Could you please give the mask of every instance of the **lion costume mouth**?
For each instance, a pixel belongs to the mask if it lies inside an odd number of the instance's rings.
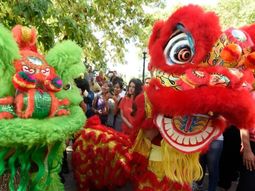
[[[155,122],[163,138],[172,146],[178,150],[185,153],[193,153],[201,150],[209,144],[215,137],[219,136],[221,132],[220,128],[212,127],[212,123],[209,116],[205,115],[198,115],[178,117],[166,117],[162,115],[158,115]]]

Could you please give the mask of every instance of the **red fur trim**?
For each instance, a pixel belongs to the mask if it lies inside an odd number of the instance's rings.
[[[57,92],[61,90],[62,88],[63,87],[58,88],[51,83],[51,80],[44,80],[44,84],[45,88],[49,91]]]
[[[250,24],[252,25],[245,26],[240,29],[243,30],[248,33],[250,37],[254,43],[253,50],[255,50],[255,24]]]
[[[87,127],[83,129],[77,137],[75,141],[73,146],[73,150],[74,150],[72,159],[74,170],[74,175],[76,178],[79,189],[95,188],[99,189],[105,186],[111,189],[117,186],[123,185],[127,181],[130,176],[130,163],[131,157],[129,153],[129,148],[131,147],[131,143],[126,135],[117,132],[100,124],[98,117],[93,117],[88,120],[86,125]]]
[[[155,174],[150,171],[146,171],[146,172],[140,174],[136,179],[134,183],[135,185],[135,190],[138,191],[170,191],[168,190],[175,191],[191,191],[191,190],[190,186],[186,184],[182,185],[178,183],[172,181],[165,177],[161,180],[158,180],[158,179]],[[143,189],[139,189],[139,185],[143,185]]]
[[[151,56],[151,65],[155,68],[159,68],[164,71],[170,71],[174,70],[174,74],[175,73],[183,68],[179,66],[170,66],[166,64],[163,52],[164,47],[169,39],[175,28],[178,23],[182,24],[185,28],[191,35],[194,39],[195,47],[195,54],[192,60],[193,63],[196,64],[200,63],[211,49],[213,45],[219,37],[221,33],[221,29],[219,23],[218,18],[215,13],[209,12],[205,12],[198,6],[193,5],[189,5],[179,9],[169,17],[169,18],[161,28],[160,32],[160,36],[155,42],[155,34],[152,34],[149,47],[149,51]],[[189,18],[196,18],[196,22],[194,22]]]
[[[65,109],[62,109],[58,110],[56,114],[57,116],[68,115],[70,114],[70,111]]]
[[[23,109],[24,102],[23,104],[24,97],[23,99],[23,94],[18,94],[15,99],[16,112],[19,117],[23,116],[22,115]]]
[[[190,115],[195,114],[207,114],[211,111],[216,114],[219,114],[226,118],[231,123],[235,125],[240,128],[248,128],[253,127],[254,122],[255,107],[254,102],[249,92],[245,90],[241,89],[240,90],[228,89],[224,87],[203,87],[195,89],[184,91],[178,91],[168,88],[164,87],[160,84],[158,80],[153,79],[150,83],[150,86],[147,91],[146,91],[156,113],[166,114],[174,116]],[[167,101],[161,101],[163,100],[168,100]]]
[[[62,105],[67,106],[70,104],[70,101],[67,99],[61,99],[63,100],[59,100],[59,106],[64,106]]]
[[[95,115],[87,119],[86,126],[89,127],[99,125],[101,124],[100,119],[98,115]]]
[[[0,112],[0,119],[10,119],[14,117],[11,113],[7,112]]]
[[[14,98],[10,96],[4,98],[0,98],[0,105],[8,105],[13,104]]]
[[[24,118],[28,118],[32,116],[34,109],[34,104],[35,94],[36,90],[35,89],[31,89],[33,90],[29,90],[27,93],[27,97],[28,96],[27,100],[28,104],[27,102],[27,107],[25,111],[22,116]]]
[[[152,33],[149,40],[149,50],[155,42],[160,38],[160,32],[162,28],[165,24],[164,21],[156,21],[154,24],[152,31]]]

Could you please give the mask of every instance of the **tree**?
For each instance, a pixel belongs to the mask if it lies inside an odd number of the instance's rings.
[[[38,31],[38,41],[41,46],[46,51],[50,49],[56,41],[60,40],[69,39],[76,41],[79,45],[83,47],[85,56],[88,61],[92,61],[96,63],[98,67],[105,67],[106,65],[107,59],[113,59],[119,61],[123,61],[125,49],[124,50],[124,45],[132,39],[136,42],[137,46],[144,46],[146,33],[142,29],[149,25],[152,25],[152,19],[150,15],[146,14],[143,8],[145,6],[153,6],[162,1],[156,0],[15,0],[11,1],[7,0],[2,0],[0,3],[0,18],[3,24],[9,28],[10,28],[17,24],[28,26],[35,26]]]
[[[240,27],[245,25],[250,24],[255,22],[255,1],[253,0],[220,0],[218,4],[216,11],[218,14],[220,18],[223,28],[227,28],[232,26],[235,27]]]

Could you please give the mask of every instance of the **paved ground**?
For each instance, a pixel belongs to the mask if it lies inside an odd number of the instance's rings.
[[[64,174],[65,180],[66,180],[65,185],[65,191],[77,191],[75,183],[73,176],[71,162],[70,164],[71,158],[71,152],[66,152],[68,153],[67,158],[68,156],[69,166],[69,170],[70,170],[68,174]],[[232,185],[232,187],[227,191],[234,191],[236,190],[237,182],[233,182]],[[206,174],[205,183],[205,187],[207,187],[208,181],[208,174]],[[118,191],[132,191],[131,189],[123,188],[125,189],[121,189]],[[220,189],[216,190],[219,191],[220,191]],[[203,190],[206,191],[206,190],[207,189]]]

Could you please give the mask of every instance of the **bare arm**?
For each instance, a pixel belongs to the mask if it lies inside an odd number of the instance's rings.
[[[248,130],[244,129],[241,129],[241,140],[243,152],[243,164],[246,166],[247,170],[251,170],[249,171],[255,170],[255,157],[254,153],[253,153],[251,148],[249,134]]]
[[[80,104],[80,106],[85,114],[86,110],[87,112],[87,107],[85,103],[84,102],[83,100]]]

